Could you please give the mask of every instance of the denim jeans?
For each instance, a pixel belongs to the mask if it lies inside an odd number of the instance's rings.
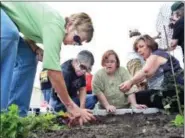
[[[50,88],[42,90],[42,91],[44,98],[44,102],[45,100],[48,104],[49,103],[52,91],[52,90],[53,89]]]
[[[19,112],[20,116],[26,116],[28,111],[32,92],[34,80],[36,72],[37,64],[36,55],[24,40],[19,36],[19,32],[17,28],[5,12],[1,9],[1,63],[1,110],[6,109],[9,105],[14,104],[18,105],[19,109]]]
[[[49,102],[50,106],[54,109],[54,111],[58,112],[60,111],[64,111],[65,113],[66,109],[63,103],[61,103],[61,102],[57,96],[57,94],[53,92],[52,93],[52,97],[51,95],[50,104]],[[92,94],[90,94],[86,96],[86,100],[85,107],[87,109],[94,109],[95,106],[98,100],[96,96]],[[80,106],[80,101],[78,97],[74,97],[76,98],[72,98],[73,101],[79,106]]]

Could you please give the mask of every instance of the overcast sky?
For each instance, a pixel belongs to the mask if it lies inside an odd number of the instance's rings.
[[[95,31],[94,36],[91,42],[81,47],[66,46],[62,46],[61,55],[61,64],[68,59],[76,56],[78,52],[84,49],[90,50],[94,54],[95,60],[95,64],[93,68],[92,73],[94,73],[101,68],[101,59],[102,55],[106,50],[111,49],[115,50],[118,54],[120,58],[122,67],[126,65],[126,56],[128,52],[131,48],[130,41],[128,37],[128,33],[130,29],[134,29],[135,28],[139,30],[143,34],[148,34],[152,36],[157,34],[155,25],[157,16],[160,8],[164,2],[45,2],[47,3],[60,12],[63,17],[69,16],[71,14],[78,12],[85,12],[91,16],[94,25]],[[39,79],[39,74],[42,68],[42,64],[39,63],[35,80],[35,86],[40,88]]]

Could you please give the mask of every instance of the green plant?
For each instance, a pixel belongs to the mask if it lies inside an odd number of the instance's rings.
[[[177,126],[178,127],[185,125],[184,124],[184,116],[179,114],[175,116],[177,117],[175,119],[171,121],[173,125]]]
[[[39,133],[43,133],[48,131],[59,130],[60,130],[66,127],[65,125],[60,125],[55,121],[56,115],[54,115],[50,113],[36,116],[34,115],[30,115],[26,117],[19,117],[18,112],[18,107],[15,105],[11,105],[6,113],[6,111],[5,111],[1,113],[1,125],[0,134],[1,134],[0,138],[27,138],[32,137],[30,138],[35,138],[39,137],[36,135]]]
[[[182,116],[183,114],[183,112],[181,107],[182,107],[180,102],[180,98],[178,94],[179,94],[179,91],[175,77],[174,67],[173,67],[171,54],[169,53],[168,53],[170,58],[171,70],[172,70],[173,78],[175,86],[176,98],[177,103],[179,112]],[[168,49],[170,49],[170,47],[168,43],[168,41],[166,29],[165,25],[163,25],[164,30],[165,34],[166,42]]]
[[[1,135],[1,138],[15,138],[17,134],[17,128],[19,124],[18,108],[17,106],[13,105],[9,107],[9,111],[8,112],[4,111],[1,114],[1,127],[0,131]]]

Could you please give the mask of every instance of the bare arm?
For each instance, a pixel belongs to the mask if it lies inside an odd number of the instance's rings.
[[[53,87],[56,91],[58,94],[60,99],[66,107],[74,106],[74,102],[73,102],[68,94],[68,93],[65,83],[63,76],[61,72],[61,71],[48,70],[48,75]]]
[[[86,96],[86,87],[82,87],[82,89],[81,87],[79,91],[81,92],[79,92],[80,104],[80,108],[85,108]]]
[[[142,69],[137,73],[135,75],[131,80],[132,82],[132,84],[136,84],[144,80],[145,79],[150,77],[155,74],[155,73],[161,64],[163,64],[168,60],[164,58],[156,55],[152,55],[147,59],[146,63]]]
[[[133,107],[138,109],[142,109],[147,108],[147,106],[142,104],[137,104],[135,94],[132,94],[128,96],[128,100],[132,107],[133,109]]]
[[[107,99],[103,93],[99,93],[98,95],[97,93],[97,97],[100,102],[106,110],[107,112],[112,113],[116,112],[116,107],[114,105],[110,105],[107,100]]]
[[[107,100],[107,99],[103,93],[99,93],[98,95],[97,93],[97,97],[100,102],[103,106],[105,108],[109,106],[110,105],[108,101]]]
[[[128,100],[131,105],[133,105],[137,104],[136,101],[135,94],[131,94],[128,96]]]
[[[156,55],[151,55],[147,60],[143,68],[135,74],[135,76],[130,80],[123,82],[119,87],[122,92],[128,92],[133,85],[139,83],[143,81],[144,79],[149,78],[153,75],[154,75],[157,70],[158,69],[160,65],[164,64],[164,63],[168,60],[164,58]]]

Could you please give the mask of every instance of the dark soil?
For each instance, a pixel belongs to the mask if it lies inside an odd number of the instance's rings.
[[[51,132],[46,133],[41,136],[38,137],[41,138],[183,138],[184,136],[184,127],[178,127],[178,128],[171,125],[170,121],[175,118],[175,115],[166,115],[159,113],[157,114],[144,115],[142,114],[127,114],[119,116],[115,116],[111,115],[106,117],[98,116],[98,120],[96,122],[89,124],[87,124],[82,127],[77,126],[72,128],[59,131]]]

